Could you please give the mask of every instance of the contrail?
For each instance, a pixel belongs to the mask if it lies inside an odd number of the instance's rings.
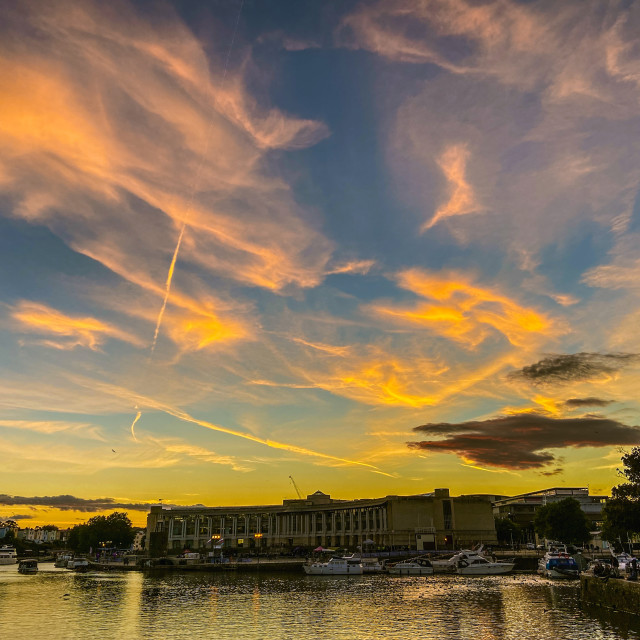
[[[130,428],[131,430],[131,434],[135,442],[139,442],[138,441],[136,437],[134,428],[139,419],[141,418],[142,412],[138,410],[138,411],[132,423]]]
[[[191,197],[184,215],[181,229],[171,262],[165,286],[165,293],[163,303],[158,316],[151,348],[151,353],[153,355],[161,326],[164,314],[170,294],[173,275],[181,244],[187,223],[187,219],[193,200],[207,152],[209,147],[212,126],[212,122],[210,119],[205,138],[205,147],[199,164],[196,171],[191,189]],[[222,80],[226,79],[230,57],[234,44],[244,3],[244,0],[241,1],[232,37],[226,58]]]
[[[179,251],[186,226],[186,219],[183,223],[170,265],[165,286],[165,293],[163,303],[158,316],[151,348],[151,353],[153,354],[156,344],[162,322],[163,317],[167,304],[171,289],[172,280]]]
[[[366,467],[378,473],[382,473],[391,477],[391,475],[381,471],[374,465],[360,461],[356,461],[326,454],[295,445],[280,442],[268,439],[264,439],[245,432],[241,432],[214,424],[207,421],[195,418],[180,410],[164,406],[158,408],[167,413],[183,421],[192,423],[209,429],[238,437],[258,443],[272,448],[284,450],[303,455],[316,457],[348,464]]]
[[[370,471],[392,477],[394,476],[381,470],[372,464],[331,455],[295,445],[258,437],[252,434],[224,427],[204,420],[198,419],[181,410],[156,401],[151,398],[139,395],[121,387],[107,383],[94,381],[87,383],[76,381],[83,386],[90,386],[94,389],[101,389],[107,393],[132,400],[137,405],[160,411],[184,421],[216,431],[254,442],[271,448],[284,450],[299,454],[366,468]]]

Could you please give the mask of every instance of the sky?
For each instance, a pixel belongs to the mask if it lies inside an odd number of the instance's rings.
[[[69,526],[117,508],[144,525],[149,504],[275,505],[287,498],[317,490],[343,499],[422,493],[449,486],[451,492],[511,495],[553,486],[585,487],[604,495],[617,483],[621,453],[640,442],[640,109],[640,4],[627,1],[552,0],[315,0],[115,1],[0,0],[0,423],[0,516],[31,526],[48,523]]]

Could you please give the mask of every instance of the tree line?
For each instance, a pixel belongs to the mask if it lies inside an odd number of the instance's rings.
[[[104,547],[118,548],[122,549],[130,547],[135,537],[133,525],[126,512],[114,512],[107,516],[94,516],[85,523],[74,526],[69,532],[67,546],[75,551],[84,553]]]
[[[640,534],[640,447],[636,447],[621,457],[622,467],[617,470],[619,475],[625,481],[612,489],[612,496],[602,508],[603,522],[601,532],[602,539],[615,546],[620,546],[622,541],[628,540],[631,536]],[[589,542],[591,536],[592,524],[580,507],[580,503],[573,498],[568,498],[539,507],[536,511],[533,523],[533,529],[541,539],[554,540],[568,544],[581,545]],[[503,544],[520,543],[526,539],[528,532],[508,518],[496,518],[496,531],[499,542]]]

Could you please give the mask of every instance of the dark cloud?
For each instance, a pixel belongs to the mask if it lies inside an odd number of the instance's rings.
[[[35,517],[34,515],[26,514],[15,514],[10,516],[6,519],[11,520],[15,520],[13,521],[22,520],[32,519]]]
[[[524,368],[509,375],[513,378],[521,378],[536,384],[548,382],[566,382],[590,379],[602,374],[609,374],[639,359],[638,354],[620,353],[607,354],[582,352],[574,354],[551,354],[538,362],[524,367]]]
[[[144,503],[129,503],[117,502],[114,498],[83,499],[68,495],[34,497],[12,496],[5,494],[0,494],[0,505],[9,505],[51,507],[65,511],[70,511],[95,512],[116,509],[125,509],[137,511],[147,511],[151,505]]]
[[[640,428],[626,425],[606,418],[584,418],[560,419],[534,414],[519,414],[480,421],[470,421],[456,424],[434,423],[415,427],[413,431],[440,438],[438,439],[407,443],[410,448],[438,452],[451,452],[480,464],[511,469],[532,469],[541,468],[560,461],[548,450],[569,447],[600,447],[616,445],[640,445]]]
[[[543,476],[553,476],[562,474],[565,470],[562,468],[557,468],[552,470],[546,471],[540,471],[539,474]]]
[[[119,502],[112,498],[84,499],[69,495],[47,496],[35,497],[12,496],[5,494],[0,494],[0,505],[15,505],[24,506],[35,511],[37,506],[41,511],[48,511],[47,507],[67,511],[97,512],[117,509],[121,510],[148,511],[152,503],[139,503]],[[164,506],[169,507],[185,506],[168,503],[164,503]],[[198,507],[205,507],[201,504],[187,505],[186,506]]]
[[[572,408],[577,408],[587,406],[597,406],[602,407],[607,406],[614,401],[591,397],[586,398],[573,398],[568,400],[563,404],[567,407]]]

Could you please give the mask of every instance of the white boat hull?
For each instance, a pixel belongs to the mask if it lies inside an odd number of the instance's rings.
[[[362,566],[354,565],[343,567],[335,567],[324,565],[317,565],[303,565],[303,569],[307,575],[363,575],[363,570]]]
[[[388,571],[389,575],[410,576],[422,576],[433,575],[434,571],[433,567],[391,567]]]
[[[449,561],[432,561],[433,568],[435,573],[455,573],[456,568],[455,564]]]
[[[513,569],[516,563],[488,563],[490,564],[476,565],[470,565],[466,567],[458,567],[456,571],[457,575],[476,576],[503,575],[510,573]]]
[[[569,570],[560,572],[553,569],[545,569],[541,572],[544,577],[552,579],[579,579],[579,571],[575,570]]]
[[[4,557],[0,558],[0,565],[12,565],[17,563],[17,557]]]

